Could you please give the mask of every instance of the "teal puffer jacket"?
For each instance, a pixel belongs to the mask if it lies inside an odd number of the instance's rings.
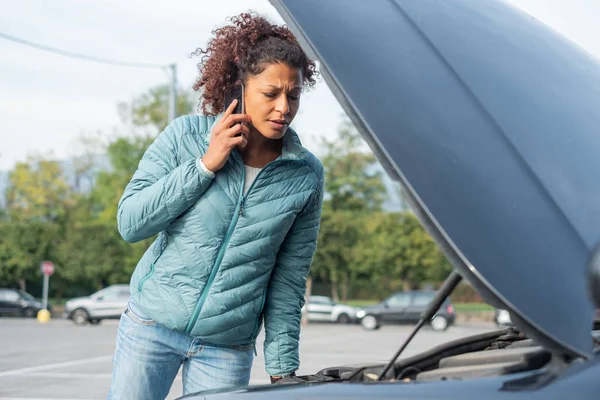
[[[246,194],[242,194],[244,179],[244,164],[238,151],[234,150],[223,168],[212,177],[196,164],[208,147],[211,128],[217,118],[201,116],[185,116],[176,119],[159,135],[143,156],[118,205],[118,226],[120,234],[129,243],[159,235],[138,263],[131,280],[132,298],[152,319],[170,329],[186,332],[204,342],[219,345],[246,345],[254,343],[264,320],[266,334],[264,353],[267,372],[272,375],[285,374],[297,370],[299,363],[298,350],[301,310],[303,305],[307,273],[315,251],[323,198],[323,169],[319,160],[302,146],[295,132],[289,128],[284,137],[282,156],[263,168]]]

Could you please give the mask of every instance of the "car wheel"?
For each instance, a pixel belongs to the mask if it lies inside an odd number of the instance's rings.
[[[448,327],[449,323],[447,319],[444,317],[439,315],[435,317],[434,318],[430,324],[433,330],[436,331],[445,331]]]
[[[89,324],[96,325],[100,324],[101,320],[99,319],[91,319],[89,322],[91,323]]]
[[[83,309],[76,309],[73,313],[71,319],[78,325],[84,325],[90,322],[89,317],[89,315],[87,311]]]
[[[350,318],[347,314],[343,313],[339,315],[337,319],[337,322],[341,324],[346,324],[350,323]]]
[[[27,309],[23,310],[22,316],[25,318],[32,318],[36,316],[36,313],[34,309],[30,308],[25,308]]]
[[[366,315],[368,316],[363,317],[361,321],[361,324],[364,329],[371,330],[375,330],[379,328],[379,322],[376,317],[371,315]]]

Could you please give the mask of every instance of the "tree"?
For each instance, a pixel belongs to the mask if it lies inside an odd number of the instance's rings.
[[[340,128],[339,137],[333,140],[322,139],[322,147],[325,151],[321,157],[325,170],[325,196],[317,249],[311,269],[311,278],[330,282],[332,295],[336,300],[339,296],[337,287],[341,286],[341,300],[347,301],[350,282],[361,281],[370,282],[373,294],[396,290],[396,284],[407,290],[418,286],[425,281],[436,282],[445,278],[451,269],[449,264],[413,214],[409,212],[389,212],[381,209],[387,194],[375,156],[368,151],[360,136],[349,121],[345,119]]]
[[[88,223],[82,226],[70,228],[59,243],[55,247],[55,261],[58,266],[56,273],[57,277],[62,279],[67,283],[71,285],[83,284],[97,290],[114,283],[122,283],[127,281],[133,270],[124,268],[126,247],[113,226],[99,223]]]
[[[26,290],[26,282],[39,278],[39,266],[42,260],[47,259],[51,253],[58,229],[57,225],[45,222],[11,222],[0,224],[0,285],[13,286],[18,283],[21,290]]]
[[[404,230],[403,234],[407,239],[407,245],[405,249],[405,265],[403,266],[401,275],[405,281],[407,281],[411,288],[416,288],[421,282],[438,282],[445,279],[452,269],[452,267],[437,245],[421,225],[413,213],[407,213],[403,226]]]
[[[112,170],[103,171],[98,174],[92,196],[94,200],[95,208],[94,212],[97,221],[108,224],[116,224],[116,219],[118,202],[125,188],[135,171],[140,160],[147,149],[154,139],[149,136],[134,136],[136,137],[120,138],[113,142],[108,146],[107,153]]]
[[[9,174],[9,184],[7,192],[7,210],[11,220],[16,221],[45,221],[56,222],[65,218],[69,209],[76,204],[76,196],[69,187],[58,162],[38,157],[29,156],[27,162],[19,162]]]
[[[347,301],[348,285],[354,269],[353,249],[360,239],[360,234],[362,218],[358,218],[349,210],[335,211],[326,203],[323,208],[321,223],[318,240],[318,247],[311,268],[311,276],[332,282],[332,297],[337,300],[339,296],[337,283],[342,281],[342,301]]]
[[[333,211],[345,210],[352,211],[380,211],[387,194],[382,179],[382,172],[376,168],[377,164],[376,157],[365,146],[365,142],[350,121],[346,117],[340,126],[338,137],[332,140],[322,138],[321,147],[325,149],[325,153],[321,159],[325,170],[325,191]]]
[[[122,120],[130,122],[134,127],[150,127],[154,133],[161,132],[168,124],[168,109],[170,94],[169,85],[159,85],[150,89],[145,93],[137,97],[130,103],[120,103],[118,107]],[[194,102],[192,94],[188,91],[179,88],[177,100],[177,115],[185,115],[194,111]]]
[[[444,256],[413,214],[409,212],[379,212],[372,215],[366,222],[362,231],[363,235],[359,246],[355,247],[353,255],[360,275],[369,277],[374,286],[379,286],[382,291],[387,293],[396,289],[393,285],[394,281],[399,281],[404,290],[416,289],[423,282],[438,282],[446,277],[451,270],[451,266]]]
[[[321,226],[317,251],[311,274],[329,280],[332,284],[332,298],[338,299],[338,282],[342,282],[342,300],[347,301],[349,283],[355,274],[354,260],[352,256],[353,250],[359,243],[361,226],[364,216],[380,210],[386,197],[386,189],[383,183],[381,173],[376,167],[377,161],[374,155],[367,149],[363,140],[349,120],[345,119],[340,126],[338,137],[333,140],[321,139],[321,146],[325,151],[321,158],[325,172],[325,188],[326,198],[324,202]]]

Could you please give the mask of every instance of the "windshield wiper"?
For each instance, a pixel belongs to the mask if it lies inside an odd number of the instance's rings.
[[[460,282],[462,278],[456,271],[452,271],[436,294],[433,300],[429,304],[426,310],[422,314],[420,319],[409,336],[390,361],[384,368],[376,380],[382,380],[391,367],[392,367],[397,359],[417,333],[427,322],[431,320],[446,299],[454,289]]]

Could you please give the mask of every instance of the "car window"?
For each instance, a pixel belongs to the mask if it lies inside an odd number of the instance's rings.
[[[114,300],[118,298],[119,296],[119,288],[111,287],[109,287],[96,292],[96,297],[98,298],[102,298],[102,300]]]
[[[34,301],[35,301],[35,298],[27,292],[19,291],[19,292],[21,296],[22,297],[27,300]]]
[[[414,297],[413,298],[413,305],[416,306],[422,306],[424,307],[428,305],[434,297],[434,294],[428,293],[415,293]]]
[[[322,297],[319,297],[313,298],[311,296],[310,303],[315,304],[325,305],[329,305],[333,304],[331,299]]]
[[[5,299],[5,293],[8,291],[4,290],[0,290],[0,301],[4,301]]]
[[[408,307],[410,303],[410,295],[406,293],[401,293],[393,296],[389,298],[386,302],[388,306],[395,307]]]
[[[121,300],[126,299],[130,297],[130,293],[129,288],[125,287],[126,288],[120,287],[114,287],[112,288],[107,288],[105,293],[102,294],[104,300]]]
[[[4,293],[2,297],[2,300],[9,302],[18,302],[20,299],[20,297],[18,293],[13,291],[4,291]]]

